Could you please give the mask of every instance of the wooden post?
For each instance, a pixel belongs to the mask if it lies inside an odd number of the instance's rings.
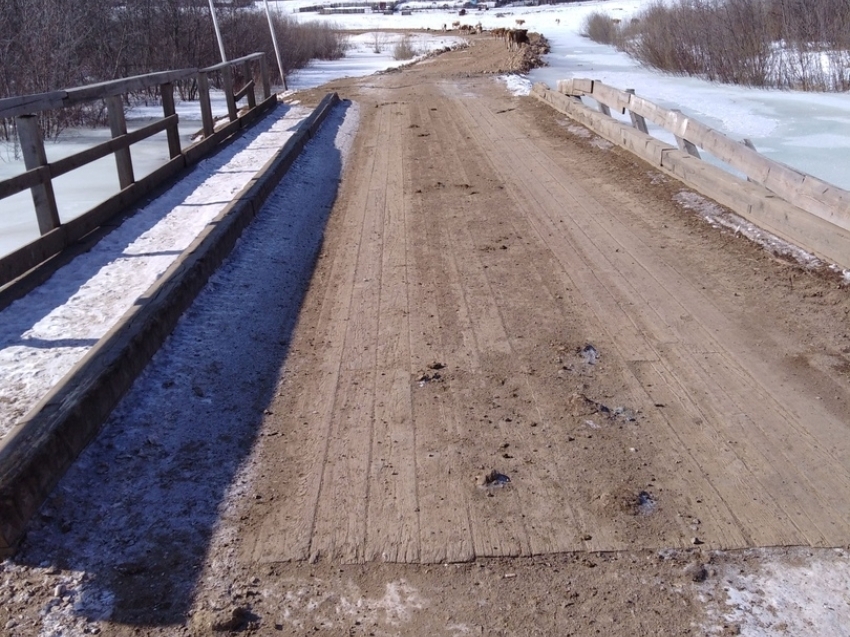
[[[263,100],[267,99],[271,94],[271,89],[268,65],[264,55],[263,57],[260,58],[260,70],[261,78],[263,89]]]
[[[744,145],[752,150],[757,152],[757,150],[751,140],[747,138],[745,138],[741,141]],[[757,183],[755,180],[748,176],[747,175],[747,180],[748,182]]]
[[[678,144],[679,149],[683,151],[696,158],[700,158],[700,154],[697,148],[693,143],[688,140],[675,135],[674,136]],[[680,110],[676,109],[672,109],[672,112],[682,114]]]
[[[169,117],[176,114],[175,107],[173,89],[173,84],[169,82],[160,85],[160,89],[163,107],[164,117]],[[181,147],[177,123],[169,126],[167,130],[167,135],[170,159],[173,159],[181,154]]]
[[[38,115],[23,115],[16,118],[19,139],[26,169],[31,170],[47,165],[46,155],[38,123]],[[40,232],[43,235],[60,226],[58,211],[55,196],[49,174],[39,185],[30,188],[35,209]]]
[[[246,60],[243,64],[243,73],[246,83],[253,81],[253,74],[251,62],[250,60]],[[252,109],[256,107],[256,103],[255,88],[253,87],[246,94],[249,109]]]
[[[108,118],[112,137],[116,138],[127,134],[126,121],[124,115],[123,99],[121,95],[114,95],[106,98]],[[122,190],[128,187],[134,183],[134,177],[131,156],[129,146],[125,146],[118,149],[114,152],[120,185]]]
[[[223,86],[228,110],[229,120],[234,121],[238,118],[238,114],[233,88],[232,74],[230,66],[226,66],[222,71]]]
[[[205,138],[211,136],[214,132],[214,123],[211,106],[210,99],[209,83],[207,73],[203,71],[199,71],[198,78],[199,96],[202,118],[203,132]]]
[[[648,131],[645,119],[644,117],[630,110],[628,110],[632,126],[644,134],[648,134]],[[634,95],[635,93],[635,89],[626,89],[626,93]]]
[[[599,111],[603,113],[605,115],[610,117],[611,115],[610,108],[605,104],[600,101],[598,101],[598,103]]]

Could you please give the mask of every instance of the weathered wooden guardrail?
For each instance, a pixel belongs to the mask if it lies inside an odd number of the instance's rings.
[[[630,90],[623,91],[594,80],[576,78],[559,82],[557,92],[537,83],[532,90],[533,95],[575,119],[611,141],[627,149],[763,228],[827,260],[850,269],[850,192],[783,164],[764,157],[744,141],[736,141],[679,111],[666,109],[636,95]],[[698,147],[747,176],[747,182],[726,171],[701,161]],[[680,148],[673,147],[649,135],[646,120],[673,134]],[[629,113],[632,127],[609,116],[611,108]],[[593,110],[581,102],[581,96],[592,97],[598,104],[598,110]]]
[[[41,237],[16,251],[0,259],[0,288],[21,275],[49,259],[117,214],[185,167],[196,162],[213,147],[269,109],[277,99],[271,95],[269,76],[264,53],[257,53],[206,68],[166,71],[47,93],[0,99],[0,118],[15,118],[26,172],[0,182],[0,200],[30,189]],[[47,162],[43,138],[38,125],[38,113],[98,100],[105,100],[112,139],[55,162]],[[72,220],[62,223],[51,180],[111,154],[115,156],[120,189],[119,193]],[[203,139],[185,150],[181,148],[173,94],[174,83],[194,76],[198,78],[199,100],[203,124]],[[128,134],[126,125],[123,95],[159,86],[163,109],[163,118]],[[143,179],[135,180],[130,149],[131,145],[166,130],[170,161]],[[229,124],[216,130],[210,100],[209,75],[220,72],[227,104]],[[247,82],[241,90],[234,92],[231,71],[236,64],[241,66]],[[253,64],[257,64],[263,90],[258,108]],[[236,102],[247,97],[248,110],[239,116]]]

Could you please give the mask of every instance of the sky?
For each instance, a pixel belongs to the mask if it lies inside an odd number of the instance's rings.
[[[109,515],[110,506],[126,506],[124,488],[142,503],[149,497],[200,509],[198,493],[140,492],[140,483],[163,485],[161,478],[137,480],[120,463],[129,449],[160,449],[138,461],[138,471],[174,471],[154,460],[172,443],[180,424],[198,422],[198,414],[209,413],[203,420],[225,429],[256,415],[234,411],[255,404],[228,380],[238,374],[270,373],[282,352],[275,350],[265,364],[241,359],[258,337],[268,342],[279,329],[291,329],[295,314],[288,308],[288,326],[253,324],[258,316],[280,313],[280,299],[272,292],[282,279],[303,292],[304,274],[298,265],[317,250],[317,237],[310,233],[311,219],[326,217],[357,126],[357,107],[348,103],[299,160],[219,273],[214,277],[104,428],[106,443],[93,445],[59,487],[78,515],[104,515],[104,519],[81,520],[78,529],[105,528],[88,538],[55,536],[37,529],[30,533],[30,563],[49,562],[62,543],[73,542],[78,561],[69,572],[67,587],[82,600],[97,600],[108,617],[110,593],[89,574],[110,561],[128,558],[110,539],[134,534],[134,516],[156,516],[155,507],[132,509],[120,520]],[[185,180],[155,200],[89,252],[61,270],[44,286],[0,312],[0,436],[5,435],[123,314],[269,157],[307,115],[294,94],[269,117],[216,157],[201,162]],[[466,16],[469,23],[480,21],[487,27],[511,26],[520,14],[528,27],[544,33],[553,44],[548,67],[501,80],[516,94],[527,92],[533,81],[555,82],[569,77],[593,77],[693,115],[735,137],[749,137],[763,153],[849,188],[844,168],[850,140],[850,105],[846,95],[817,95],[727,87],[691,79],[670,77],[640,68],[624,55],[577,35],[583,16],[597,7],[626,18],[641,2],[615,0],[548,7],[492,10]],[[828,591],[848,589],[850,568],[843,552],[839,561],[820,561],[810,569],[769,568],[733,583],[718,610],[749,628],[743,634],[772,635],[770,625],[806,623],[812,634],[842,634],[814,611],[810,617],[789,603],[787,618],[763,615],[774,599],[808,600],[804,607],[817,610],[837,603]],[[374,53],[375,34],[352,35],[350,55],[338,63],[317,63],[290,78],[292,88],[310,88],[340,76],[369,74],[393,65],[390,38],[380,53]],[[321,17],[353,29],[432,28],[434,37],[416,36],[417,48],[453,46],[458,40],[442,33],[442,25],[458,19],[454,12],[424,11],[408,16],[359,15]],[[77,215],[95,191],[115,188],[108,161],[58,188],[61,211]],[[270,303],[268,312],[253,311],[242,319],[253,326],[226,356],[208,341],[233,322],[227,311],[237,311],[249,292],[256,303]],[[81,615],[55,607],[44,609],[45,626],[57,634],[73,635]],[[103,138],[101,132],[77,131],[58,144],[48,144],[48,157],[62,156]],[[0,210],[0,255],[9,249],[8,237],[32,236],[27,222]],[[229,467],[221,477],[221,488],[237,498],[249,490],[250,475]],[[165,147],[152,144],[133,152],[142,175],[165,157]],[[103,464],[123,467],[108,487],[88,469]],[[180,105],[186,137],[200,126],[192,103]],[[275,264],[266,280],[256,281],[257,261]],[[20,170],[8,158],[0,161],[0,177]],[[175,513],[164,506],[161,520],[147,521],[167,528]],[[325,198],[305,197],[307,183],[319,184]],[[682,207],[706,209],[711,203],[688,198]],[[140,120],[154,113],[139,107],[130,115]],[[7,562],[1,567],[7,571],[30,567]],[[218,373],[223,364],[239,367],[228,374]],[[303,212],[293,219],[281,215],[288,209]],[[234,413],[219,424],[213,414]],[[298,5],[291,3],[272,3],[280,10]],[[812,577],[830,587],[812,586]],[[272,236],[276,240],[267,246],[261,239]],[[226,112],[221,99],[215,112]]]

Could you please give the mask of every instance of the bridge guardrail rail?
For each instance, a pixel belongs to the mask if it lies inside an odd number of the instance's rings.
[[[0,118],[15,119],[26,171],[13,177],[0,181],[0,200],[31,190],[40,237],[34,241],[0,259],[0,289],[77,241],[185,167],[195,163],[213,147],[270,109],[277,100],[271,91],[268,69],[264,53],[256,53],[201,69],[193,68],[152,73],[57,91],[0,99]],[[111,139],[57,161],[47,162],[43,136],[38,123],[39,113],[97,100],[105,101]],[[115,156],[120,192],[66,223],[61,220],[52,180],[111,154]],[[185,149],[181,148],[174,97],[174,83],[197,76],[203,129],[201,140]],[[127,130],[124,96],[130,93],[159,87],[164,117],[131,132]],[[130,149],[132,145],[163,131],[167,134],[169,161],[142,179],[136,180]],[[217,127],[213,116],[210,89],[210,75],[220,73],[228,111],[226,125]],[[233,91],[233,66],[240,66],[246,82],[240,90]],[[255,75],[259,75],[262,89],[261,100],[257,100]],[[247,109],[241,116],[236,103],[243,99],[247,99]]]

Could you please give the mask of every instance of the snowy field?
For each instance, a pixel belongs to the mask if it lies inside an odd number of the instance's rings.
[[[579,35],[584,20],[592,11],[602,11],[626,21],[651,0],[595,0],[588,2],[532,7],[513,7],[471,12],[460,18],[456,9],[445,11],[431,8],[445,3],[411,2],[400,7],[411,9],[412,16],[393,14],[319,15],[315,13],[292,13],[298,19],[328,21],[346,29],[438,29],[457,20],[467,24],[481,23],[485,28],[516,27],[515,19],[525,19],[524,28],[543,33],[551,43],[552,51],[546,58],[549,66],[531,71],[525,91],[534,82],[544,82],[554,89],[557,80],[578,77],[597,79],[621,89],[632,88],[640,95],[668,108],[677,108],[736,139],[749,138],[762,154],[850,190],[850,172],[847,168],[850,149],[850,98],[845,94],[818,94],[737,87],[670,75],[643,68],[626,55],[609,46],[598,44]],[[278,11],[294,12],[299,6],[320,4],[313,0],[272,3]],[[674,137],[655,128],[652,133],[670,143],[675,143]]]

